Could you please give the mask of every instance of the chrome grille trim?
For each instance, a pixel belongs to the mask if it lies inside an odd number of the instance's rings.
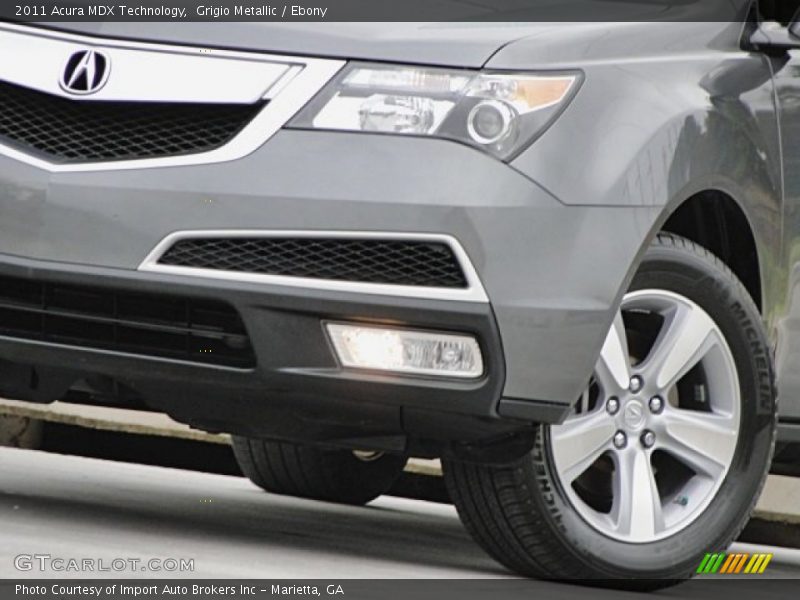
[[[133,42],[63,33],[34,27],[2,23],[0,27],[0,54],[7,55],[11,50],[18,60],[0,62],[0,81],[83,102],[110,100],[137,102],[181,102],[253,104],[263,99],[270,101],[233,140],[218,149],[184,156],[70,164],[57,164],[0,142],[0,154],[52,172],[116,170],[206,164],[234,160],[250,154],[266,142],[344,66],[344,61]],[[104,87],[91,96],[72,96],[58,84],[69,55],[86,48],[98,48],[109,56],[113,64],[111,77]],[[162,73],[181,72],[178,85],[166,85]]]

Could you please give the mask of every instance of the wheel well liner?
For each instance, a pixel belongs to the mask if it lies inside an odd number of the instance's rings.
[[[749,220],[740,206],[733,198],[723,192],[715,190],[708,190],[695,195],[688,199],[673,212],[661,230],[685,237],[702,246],[713,253],[727,265],[745,286],[758,308],[762,309],[762,296],[761,277],[757,247]]]

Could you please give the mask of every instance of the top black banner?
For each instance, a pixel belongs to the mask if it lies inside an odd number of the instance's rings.
[[[215,3],[198,0],[110,0],[106,2],[90,0],[1,0],[0,5],[0,19],[30,22],[92,22],[113,21],[146,22],[150,21],[201,22],[225,21],[278,22],[389,22],[393,21],[416,22],[484,21],[491,22],[607,22],[615,21],[732,22],[745,20],[756,0],[289,0],[219,0]],[[796,3],[800,6],[800,0],[760,0],[764,2]]]

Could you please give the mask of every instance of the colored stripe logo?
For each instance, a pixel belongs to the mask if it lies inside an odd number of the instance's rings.
[[[753,554],[731,553],[707,553],[697,569],[696,574],[759,574],[764,573],[769,563],[773,557],[773,554],[757,553]]]

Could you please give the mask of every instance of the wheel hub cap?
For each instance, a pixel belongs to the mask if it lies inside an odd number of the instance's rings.
[[[624,428],[633,432],[637,431],[643,427],[646,421],[645,409],[642,403],[637,399],[633,399],[628,401],[623,412],[623,422]]]

